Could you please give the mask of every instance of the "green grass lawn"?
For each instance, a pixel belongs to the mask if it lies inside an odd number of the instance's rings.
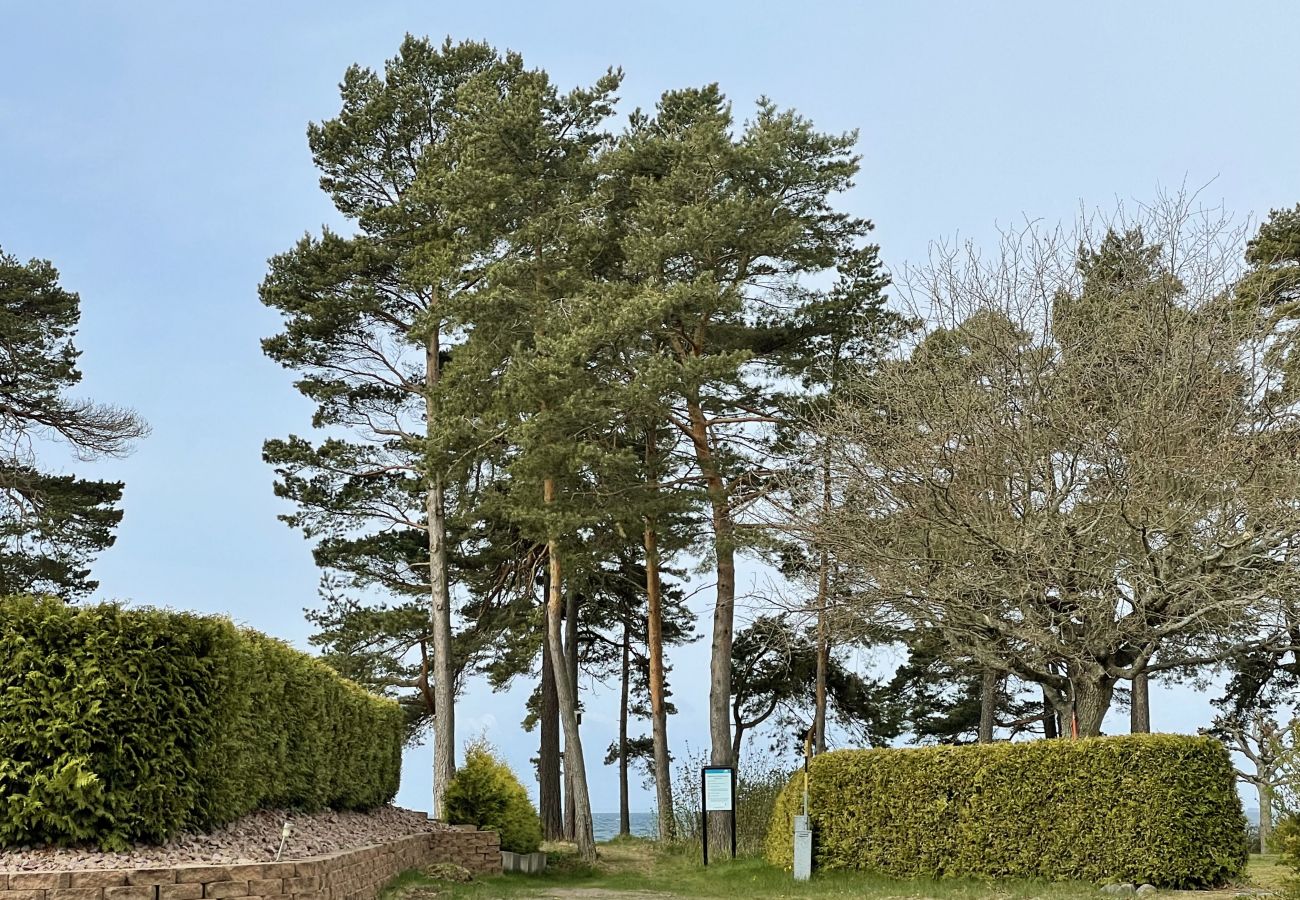
[[[1247,866],[1246,875],[1248,884],[1252,887],[1261,888],[1276,891],[1282,891],[1285,886],[1284,882],[1290,876],[1290,870],[1278,864],[1279,857],[1275,854],[1255,855],[1251,856]]]
[[[563,900],[634,900],[638,897],[729,898],[752,900],[771,898],[933,898],[941,900],[1061,900],[1103,897],[1091,884],[1020,881],[989,882],[960,879],[902,881],[859,873],[839,872],[817,873],[811,882],[795,885],[790,874],[753,858],[711,864],[706,870],[696,858],[659,849],[654,844],[640,840],[618,840],[600,845],[600,860],[594,868],[581,865],[571,849],[552,849],[548,871],[540,876],[506,875],[463,884],[434,881],[409,872],[391,884],[383,900],[487,900],[491,898],[559,898]],[[1249,887],[1277,890],[1287,870],[1276,865],[1276,857],[1253,857],[1247,875]],[[1247,885],[1218,894],[1228,898]]]

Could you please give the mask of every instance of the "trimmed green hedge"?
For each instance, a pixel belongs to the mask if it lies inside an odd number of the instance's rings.
[[[1132,736],[930,748],[837,751],[815,758],[809,772],[810,806],[817,866],[870,870],[898,877],[1018,877],[1066,880],[1148,882],[1163,887],[1194,888],[1221,884],[1244,870],[1244,819],[1229,755],[1221,743],[1211,738],[1169,735]],[[767,840],[768,860],[788,868],[792,862],[792,817],[802,809],[803,773],[798,773],[778,798]]]
[[[117,850],[134,841],[161,842],[182,831],[225,823],[256,809],[269,807],[363,809],[389,802],[398,788],[405,720],[396,703],[370,695],[317,660],[265,635],[238,628],[226,619],[150,609],[124,609],[116,605],[70,606],[52,599],[0,598],[0,845],[94,843]]]

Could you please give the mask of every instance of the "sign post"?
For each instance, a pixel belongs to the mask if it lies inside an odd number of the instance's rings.
[[[706,766],[701,769],[702,803],[702,834],[703,864],[707,867],[709,850],[708,827],[709,813],[714,812],[728,812],[730,816],[731,859],[736,858],[735,768],[728,766]]]

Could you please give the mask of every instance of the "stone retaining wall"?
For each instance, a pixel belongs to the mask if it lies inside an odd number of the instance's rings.
[[[258,898],[262,900],[374,900],[386,882],[405,870],[445,862],[460,865],[476,875],[500,874],[502,866],[497,833],[476,830],[471,826],[459,826],[454,829],[415,835],[384,843],[323,856],[286,862],[238,865],[187,866],[175,868],[0,872],[0,900],[230,900],[234,898]]]

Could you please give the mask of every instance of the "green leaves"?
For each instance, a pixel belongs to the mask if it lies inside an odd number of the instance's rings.
[[[864,869],[903,878],[961,876],[1148,883],[1181,889],[1217,886],[1240,874],[1245,865],[1244,819],[1227,750],[1213,738],[1172,735],[1131,736],[896,750],[837,751],[814,758],[809,772],[810,810],[816,835],[817,866]],[[768,835],[767,856],[774,864],[790,866],[792,816],[801,811],[805,776],[799,772],[778,800]]]
[[[397,789],[405,722],[396,704],[374,697],[336,676],[326,665],[265,636],[236,628],[226,620],[148,609],[126,610],[114,605],[68,607],[52,599],[0,598],[0,846],[47,843],[95,843],[106,849],[124,849],[133,841],[160,842],[184,830],[222,823],[264,806],[365,808],[389,801]]]

